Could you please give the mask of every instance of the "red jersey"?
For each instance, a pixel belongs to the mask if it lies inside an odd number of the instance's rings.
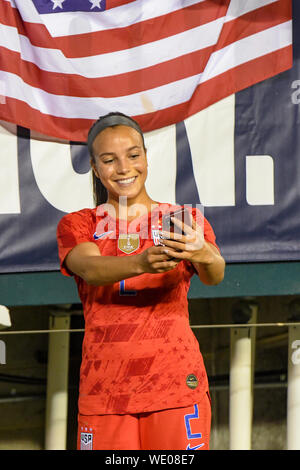
[[[78,276],[74,275],[84,312],[85,326],[80,373],[79,402],[79,413],[87,415],[140,413],[187,406],[197,403],[208,388],[207,376],[198,342],[189,325],[188,303],[187,298],[191,278],[196,272],[192,264],[182,260],[172,271],[155,274],[147,273],[105,286],[90,286]],[[154,210],[130,223],[114,219],[101,210],[103,205],[93,209],[85,209],[65,215],[58,224],[57,235],[61,270],[64,275],[72,275],[64,265],[65,256],[78,244],[84,242],[93,242],[97,244],[102,256],[133,256],[158,243],[157,232],[159,228],[161,213],[180,207],[167,204],[160,204]],[[204,239],[216,246],[214,233],[208,221],[201,215],[204,227]],[[194,218],[200,211],[192,209]]]

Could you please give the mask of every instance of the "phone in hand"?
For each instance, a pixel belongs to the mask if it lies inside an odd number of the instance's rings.
[[[162,218],[162,230],[166,232],[177,233],[175,234],[185,235],[185,233],[181,228],[174,224],[172,220],[171,221],[171,217],[173,217],[177,219],[181,222],[189,226],[190,227],[192,227],[192,218],[191,214],[188,210],[187,208],[181,208],[181,209],[174,211],[164,215]],[[165,238],[167,237],[163,237],[161,238]]]

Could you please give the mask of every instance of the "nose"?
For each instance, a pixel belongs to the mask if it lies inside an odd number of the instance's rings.
[[[119,158],[117,161],[116,170],[118,174],[125,174],[129,172],[130,171],[128,159],[126,158]]]

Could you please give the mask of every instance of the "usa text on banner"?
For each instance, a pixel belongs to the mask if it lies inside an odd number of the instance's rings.
[[[136,118],[146,132],[179,122],[225,97],[290,68],[292,64],[292,25],[291,0],[253,0],[246,2],[238,0],[126,0],[0,0],[0,81],[5,84],[5,101],[0,106],[0,119],[18,124],[46,135],[74,141],[84,141],[91,123],[101,115],[112,110],[119,110]]]

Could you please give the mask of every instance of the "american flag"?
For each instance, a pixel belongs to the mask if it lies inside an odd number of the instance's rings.
[[[85,141],[89,127],[99,116],[111,111],[121,111],[135,118],[146,132],[179,122],[230,95],[292,67],[292,21],[291,0],[23,0],[0,0],[0,106],[0,119],[17,124],[45,135],[72,141]]]

